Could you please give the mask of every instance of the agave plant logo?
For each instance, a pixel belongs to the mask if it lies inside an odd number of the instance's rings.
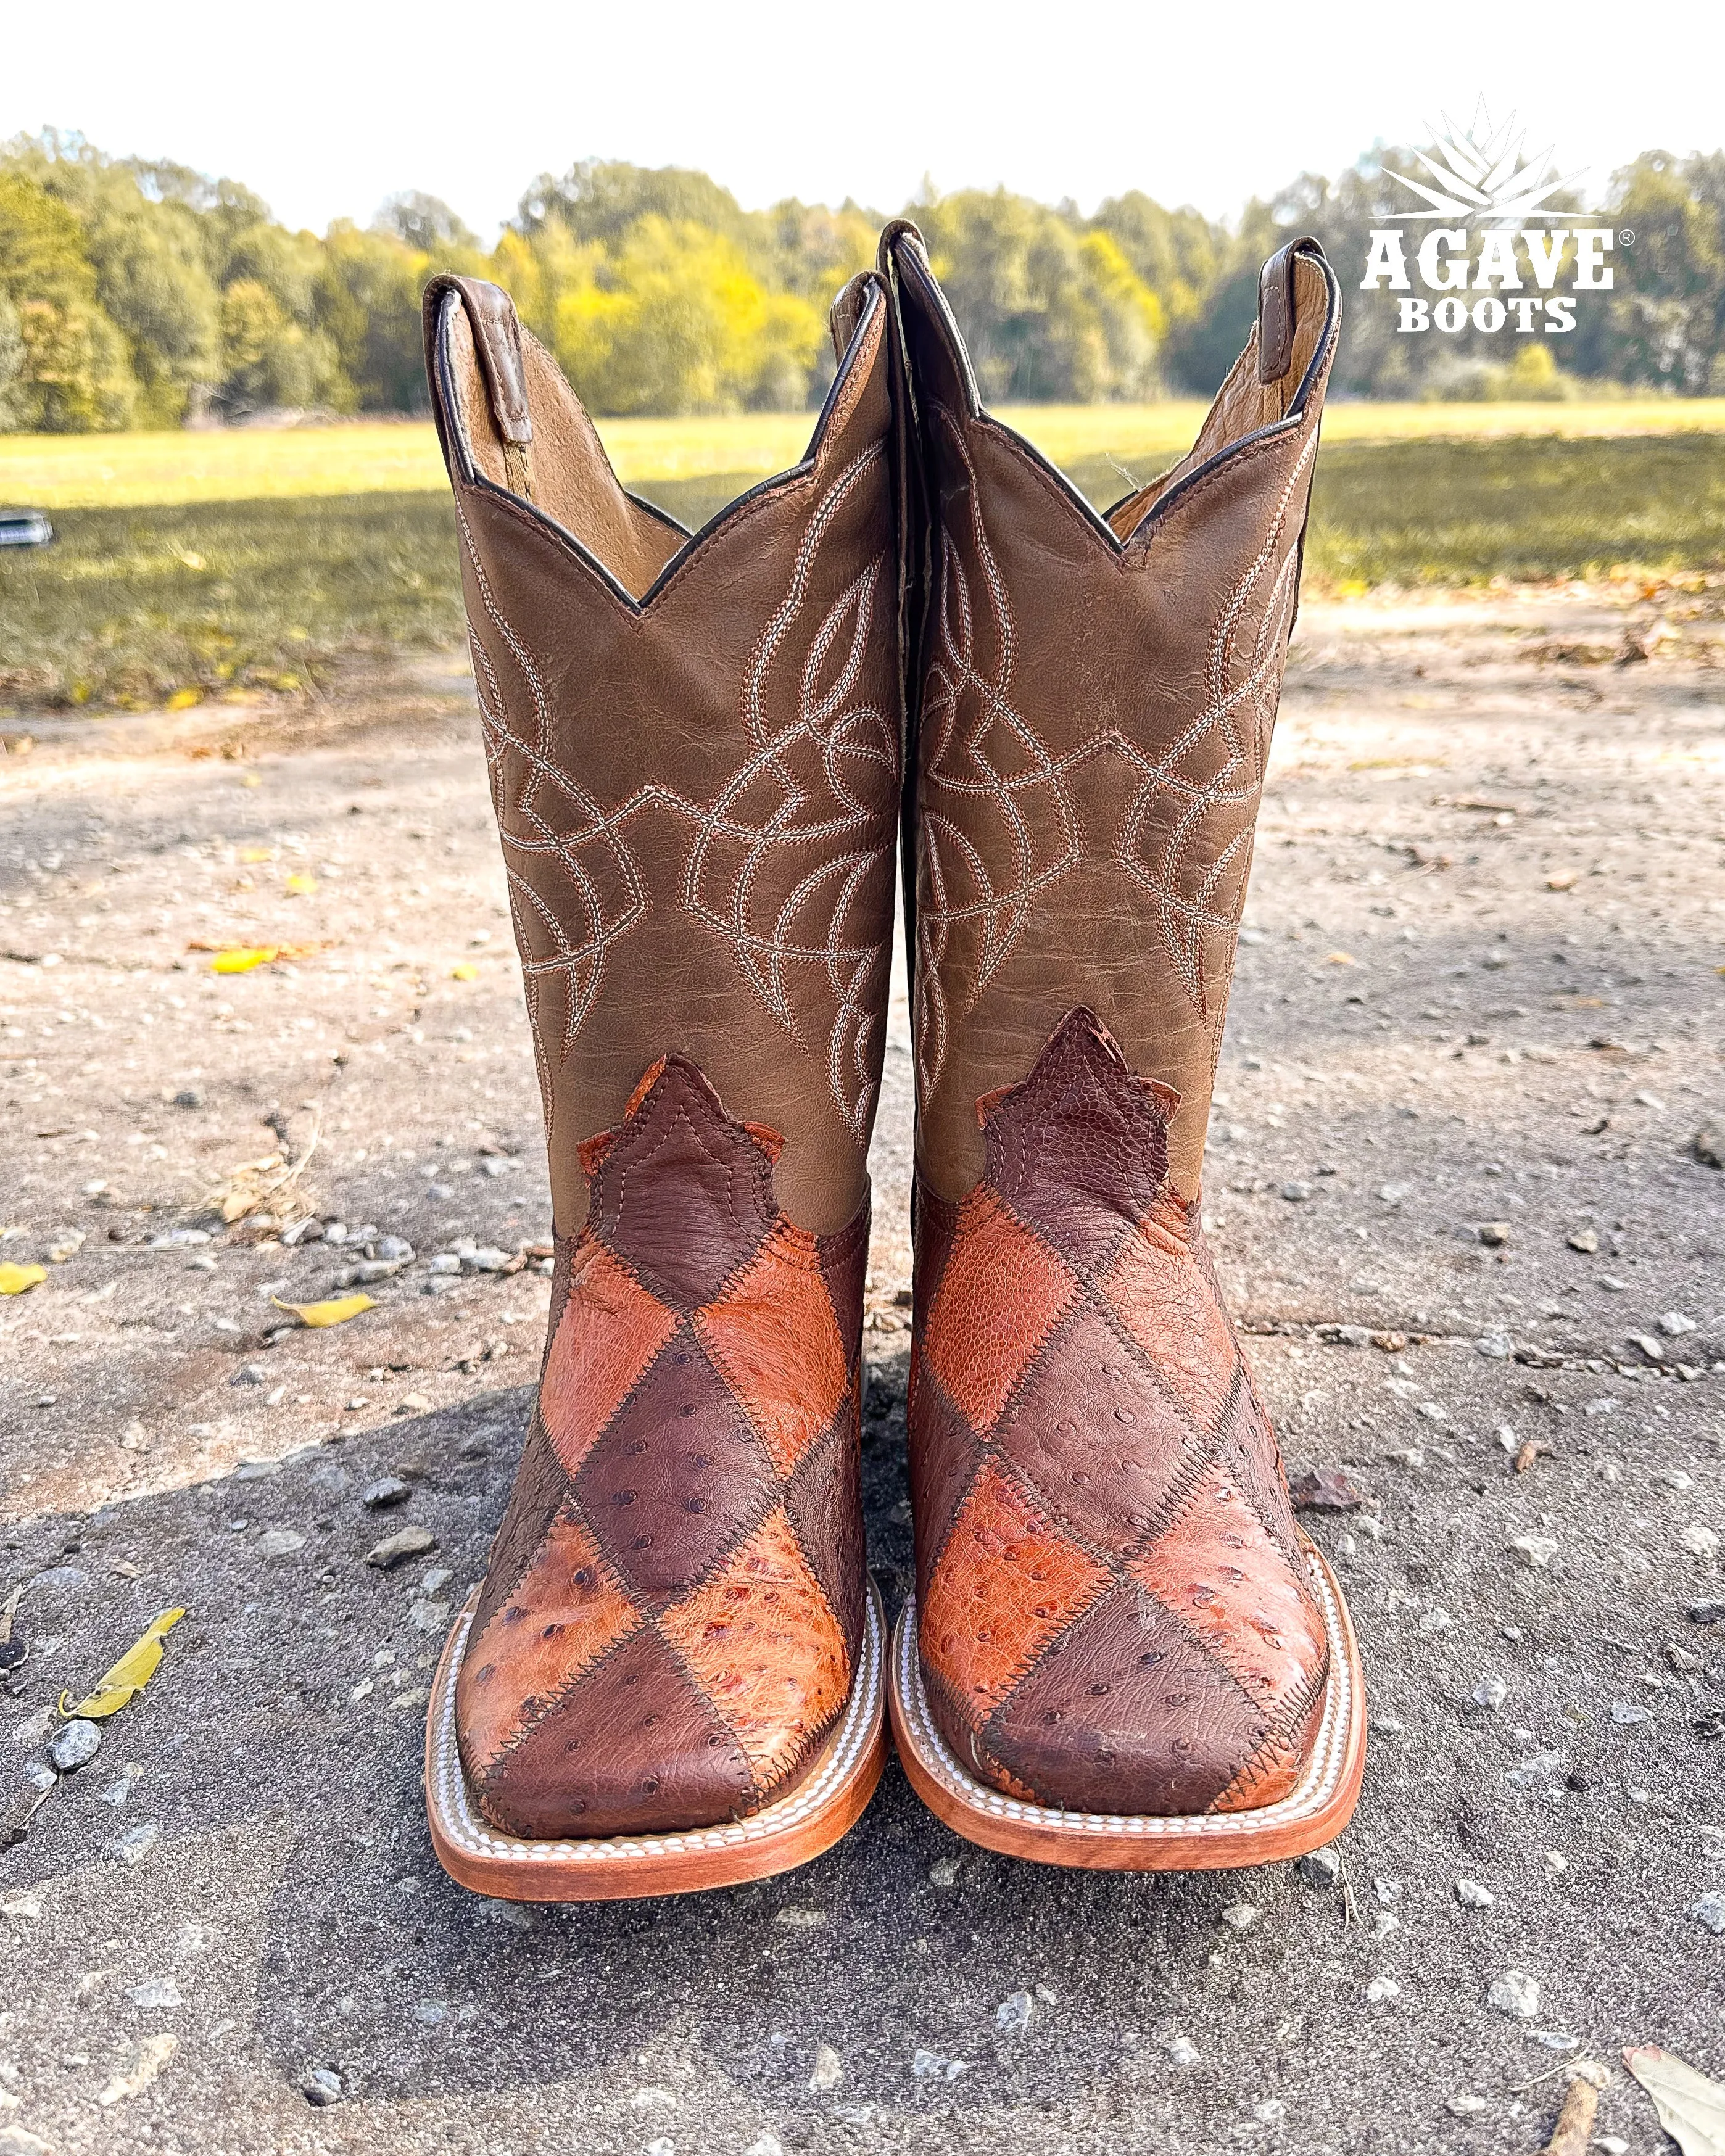
[[[1514,114],[1494,128],[1482,97],[1471,127],[1461,130],[1445,116],[1430,150],[1412,152],[1430,178],[1383,167],[1384,176],[1420,201],[1420,208],[1398,200],[1386,213],[1401,223],[1371,228],[1362,290],[1395,292],[1398,334],[1436,331],[1452,336],[1468,327],[1491,336],[1512,325],[1516,335],[1565,336],[1576,329],[1576,294],[1613,289],[1614,272],[1607,259],[1620,237],[1608,227],[1581,223],[1591,213],[1553,207],[1551,198],[1574,185],[1581,172],[1560,172],[1548,148],[1530,157]],[[1400,224],[1425,224],[1417,243]],[[1439,295],[1430,300],[1413,289],[1415,274],[1425,292]],[[1569,290],[1558,289],[1566,270]]]
[[[1428,207],[1402,211],[1410,219],[1453,218],[1518,224],[1536,215],[1543,218],[1575,218],[1587,213],[1546,208],[1549,197],[1573,185],[1583,173],[1558,174],[1553,164],[1551,146],[1531,157],[1526,153],[1526,130],[1517,132],[1513,112],[1494,131],[1482,96],[1471,126],[1464,131],[1444,114],[1442,130],[1432,129],[1435,156],[1416,148],[1414,153],[1438,185],[1386,168],[1385,175],[1422,198]]]

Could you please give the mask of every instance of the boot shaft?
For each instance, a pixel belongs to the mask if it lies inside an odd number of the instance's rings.
[[[1058,1024],[1076,1007],[1094,1010],[1133,1069],[1179,1095],[1168,1127],[1169,1175],[1179,1197],[1194,1197],[1264,773],[1296,598],[1301,551],[1322,398],[1338,332],[1339,288],[1314,242],[1292,242],[1265,265],[1257,324],[1186,459],[1101,517],[1027,443],[983,412],[966,352],[913,227],[897,225],[882,242],[911,366],[928,538],[922,562],[912,939],[921,1173],[939,1194],[959,1199],[984,1171],[978,1101],[1024,1079]]]
[[[819,1234],[836,1231],[858,1211],[884,1045],[900,777],[899,578],[892,476],[892,346],[881,283],[870,275],[849,286],[834,311],[839,369],[803,465],[746,494],[696,536],[623,490],[578,400],[497,287],[452,276],[433,280],[424,300],[428,367],[456,510],[476,690],[544,1100],[557,1225],[565,1237],[580,1230],[588,1203],[579,1144],[619,1122],[643,1073],[672,1050],[698,1065],[734,1113],[783,1135],[776,1188],[789,1218]]]

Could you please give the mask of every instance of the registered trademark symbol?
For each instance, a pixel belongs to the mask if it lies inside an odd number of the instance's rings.
[[[1635,234],[1631,228],[1621,228],[1617,234],[1618,242],[1622,245],[1628,246],[1635,244]]]

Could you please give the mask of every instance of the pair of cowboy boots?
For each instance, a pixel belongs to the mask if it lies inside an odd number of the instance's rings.
[[[622,489],[577,398],[495,286],[443,276],[424,303],[433,403],[454,488],[479,704],[543,1095],[558,1249],[542,1383],[485,1579],[447,1643],[427,1725],[427,1799],[438,1856],[455,1878],[490,1894],[545,1901],[657,1894],[766,1876],[817,1855],[855,1822],[882,1770],[886,1700],[906,1772],[930,1807],[973,1841],[1043,1861],[1116,1868],[1201,1868],[1290,1856],[1331,1839],[1353,1808],[1364,1752],[1358,1659],[1335,1582],[1293,1522],[1277,1449],[1205,1254],[1198,1196],[1209,1096],[1286,647],[1339,290],[1316,242],[1295,241],[1265,266],[1257,326],[1187,459],[1102,516],[1013,431],[989,418],[915,227],[898,222],[832,311],[838,372],[802,464],[748,491],[695,535]],[[880,1075],[901,832],[917,1100],[914,1322],[908,1414],[916,1587],[891,1640],[866,1568],[858,1473],[870,1137]]]

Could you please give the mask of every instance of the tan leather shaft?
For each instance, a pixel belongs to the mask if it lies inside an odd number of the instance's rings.
[[[983,413],[963,347],[913,228],[898,224],[882,244],[916,393],[916,437],[932,523],[921,583],[913,1001],[922,1176],[945,1199],[964,1198],[984,1168],[978,1098],[1023,1081],[1051,1034],[1075,1007],[1094,1010],[1134,1070],[1179,1094],[1168,1133],[1171,1182],[1183,1199],[1195,1195],[1257,811],[1297,591],[1301,548],[1322,398],[1339,326],[1339,290],[1315,242],[1293,242],[1266,267],[1260,327],[1220,389],[1192,454],[1101,519],[1019,437]]]
[[[696,538],[623,490],[574,393],[495,287],[444,277],[428,287],[425,321],[434,408],[454,490],[475,675],[543,1092],[557,1231],[578,1233],[588,1201],[578,1146],[619,1121],[643,1072],[672,1051],[697,1065],[736,1115],[783,1135],[776,1186],[788,1219],[817,1234],[837,1230],[858,1212],[883,1050],[900,782],[901,702],[888,306],[873,275],[840,295],[840,370],[803,465],[749,493]]]

